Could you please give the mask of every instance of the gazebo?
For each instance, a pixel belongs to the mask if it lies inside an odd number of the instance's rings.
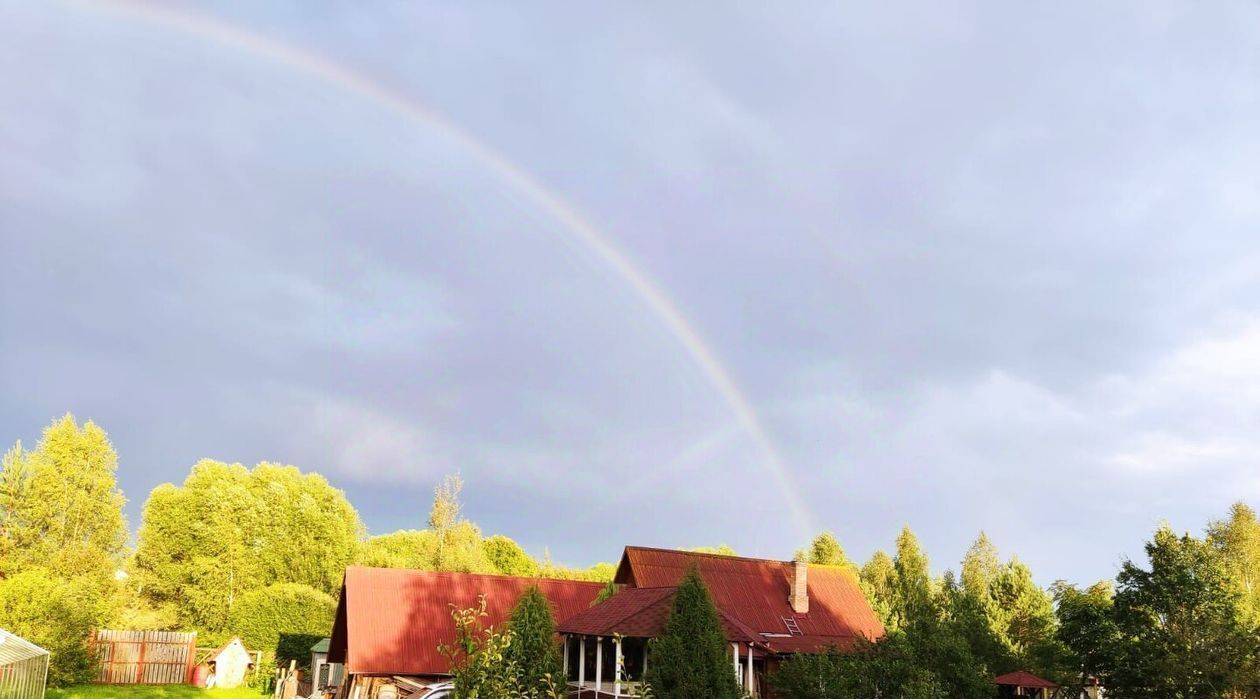
[[[1024,671],[1017,671],[998,676],[995,680],[998,690],[998,697],[1005,699],[1013,697],[1030,697],[1034,699],[1050,699],[1058,688],[1057,684]]]
[[[0,629],[0,696],[10,699],[43,699],[48,672],[50,655],[48,651],[7,631]]]

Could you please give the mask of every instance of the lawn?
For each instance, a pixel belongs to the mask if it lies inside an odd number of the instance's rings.
[[[194,687],[190,685],[80,685],[59,689],[48,689],[45,699],[266,699],[255,689],[244,687],[229,689],[206,689]]]

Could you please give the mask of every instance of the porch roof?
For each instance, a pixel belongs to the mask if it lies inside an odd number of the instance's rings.
[[[669,616],[675,593],[676,587],[658,587],[654,588],[624,588],[600,604],[577,613],[558,625],[558,632],[575,635],[609,636],[616,634],[628,637],[653,638],[662,634]],[[763,639],[733,616],[719,607],[718,612],[726,641],[764,645]]]

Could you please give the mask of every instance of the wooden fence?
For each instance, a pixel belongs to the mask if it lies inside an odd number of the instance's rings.
[[[93,642],[100,665],[97,682],[104,684],[183,684],[189,681],[194,662],[196,634],[179,632],[101,630],[96,632]]]

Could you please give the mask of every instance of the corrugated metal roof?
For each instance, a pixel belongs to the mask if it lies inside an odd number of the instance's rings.
[[[796,614],[788,601],[793,564],[789,562],[707,554],[632,546],[626,547],[615,577],[616,582],[638,588],[675,587],[692,564],[697,567],[717,607],[761,639],[763,633],[779,634],[788,633],[784,619],[794,618],[802,634],[786,638],[766,638],[773,648],[817,649],[829,645],[849,646],[856,637],[881,638],[885,631],[862,592],[855,577],[844,569],[809,565],[807,573],[808,614]]]
[[[50,655],[48,651],[6,630],[0,629],[0,666],[11,664],[30,659]]]
[[[1057,684],[1024,671],[1017,671],[998,676],[995,680],[995,684],[1025,688],[1058,688]]]
[[[659,588],[627,588],[592,608],[579,612],[557,627],[561,633],[602,636],[610,636],[615,633],[628,637],[651,638],[661,635],[670,613],[675,595],[676,587]],[[719,607],[718,612],[726,640],[743,643],[760,643],[762,638]]]
[[[439,675],[449,673],[449,662],[438,653],[438,645],[454,643],[454,626],[451,616],[451,608],[471,608],[477,605],[479,596],[484,595],[487,603],[483,626],[502,626],[525,589],[535,585],[550,602],[555,619],[563,620],[589,607],[604,586],[598,583],[472,574],[355,567],[347,568],[330,643],[329,662],[344,662],[348,673],[416,675]]]

